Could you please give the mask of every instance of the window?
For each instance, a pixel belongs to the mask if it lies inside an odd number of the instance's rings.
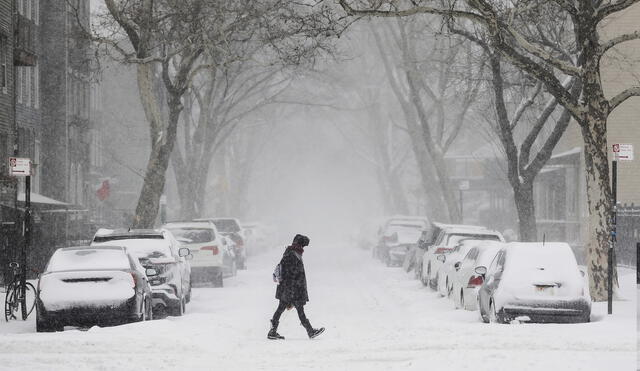
[[[28,19],[32,19],[32,0],[23,0],[24,2],[24,14]]]
[[[0,36],[0,88],[2,88],[4,93],[6,93],[7,83],[7,64],[8,44],[6,36]]]
[[[25,67],[24,70],[25,74],[25,78],[24,95],[25,93],[24,102],[25,106],[31,106],[31,82],[32,68],[30,67]]]
[[[17,6],[18,12],[20,15],[24,15],[23,6],[24,8],[24,0],[17,0]]]
[[[39,108],[40,104],[39,105],[39,100],[40,96],[39,91],[40,86],[39,82],[39,65],[36,65],[33,69],[33,105],[35,108]]]
[[[17,73],[17,77],[15,83],[16,94],[18,102],[18,103],[22,103],[22,95],[23,97],[22,90],[22,82],[23,68],[21,67],[16,67]]]
[[[38,25],[39,23],[39,1],[41,0],[32,0],[33,2],[33,19],[35,24]]]

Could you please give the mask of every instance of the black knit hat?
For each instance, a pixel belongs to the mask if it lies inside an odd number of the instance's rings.
[[[293,241],[293,245],[303,246],[302,247],[308,246],[310,241],[308,237],[300,234],[298,234],[294,237]]]

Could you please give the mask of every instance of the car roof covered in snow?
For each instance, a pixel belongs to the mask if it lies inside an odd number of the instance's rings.
[[[176,228],[191,227],[195,227],[215,229],[215,225],[212,222],[208,221],[181,221],[177,222],[168,222],[161,227],[166,228]]]
[[[488,230],[488,228],[483,226],[470,225],[458,224],[449,224],[437,222],[434,222],[433,225],[441,229],[445,230],[452,229],[463,229],[484,230]]]
[[[52,256],[46,267],[46,272],[73,271],[104,269],[126,269],[130,268],[130,262],[126,256],[127,252],[125,248],[120,246],[108,246],[81,246],[62,248],[57,249]]]
[[[161,230],[147,229],[117,229],[113,230],[107,229],[101,229],[96,232],[93,239],[93,242],[103,242],[119,240],[132,239],[165,239],[165,231]]]

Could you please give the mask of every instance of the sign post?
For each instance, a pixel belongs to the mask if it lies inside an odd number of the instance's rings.
[[[613,158],[612,163],[612,182],[611,186],[612,190],[612,199],[613,205],[611,221],[612,221],[612,227],[610,244],[608,252],[608,270],[607,274],[608,304],[608,315],[612,314],[613,281],[613,277],[614,251],[617,240],[617,161],[632,161],[634,157],[633,148],[633,144],[621,144],[617,143],[612,145]]]
[[[26,304],[26,286],[27,264],[27,251],[30,247],[31,243],[31,207],[30,196],[32,165],[30,158],[23,158],[9,157],[9,176],[25,176],[25,209],[23,229],[24,237],[24,244],[21,253],[21,260],[20,265],[21,269],[20,292],[19,300],[20,300],[23,321],[27,319],[28,315]]]

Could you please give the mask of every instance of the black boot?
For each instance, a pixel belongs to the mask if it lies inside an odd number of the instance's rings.
[[[301,323],[302,325],[306,330],[308,335],[311,339],[316,337],[322,333],[324,332],[325,328],[323,327],[318,329],[314,329],[311,325],[309,321],[308,320],[306,321]]]
[[[272,327],[268,333],[268,339],[275,340],[284,340],[285,338],[277,333],[277,328],[280,322],[271,320]]]

